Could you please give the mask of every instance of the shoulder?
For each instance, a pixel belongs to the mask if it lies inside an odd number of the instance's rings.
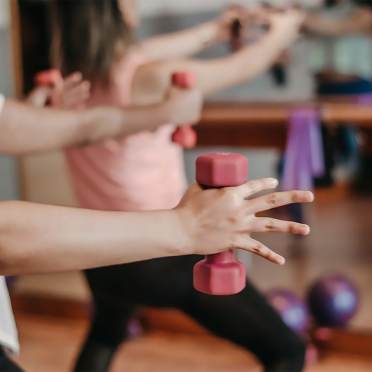
[[[165,76],[162,62],[157,61],[155,62],[151,62],[145,63],[141,65],[137,68],[133,77],[132,86],[133,99],[134,99],[136,103],[147,104],[157,102],[161,99],[164,91],[169,85],[168,80]]]

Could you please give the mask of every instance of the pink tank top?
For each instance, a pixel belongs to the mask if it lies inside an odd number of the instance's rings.
[[[80,148],[71,148],[66,151],[66,156],[76,196],[81,207],[90,209],[134,211],[138,210],[167,209],[176,206],[181,197],[186,185],[184,171],[182,151],[180,147],[172,143],[170,138],[175,126],[166,124],[154,132],[144,131],[118,140],[108,140],[102,143]],[[118,63],[112,71],[112,83],[109,89],[95,89],[88,104],[92,106],[107,104],[124,106],[130,104],[131,89],[132,79],[137,68],[146,61],[140,55],[131,55]]]

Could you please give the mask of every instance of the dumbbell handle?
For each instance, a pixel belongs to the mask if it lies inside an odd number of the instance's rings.
[[[176,128],[172,135],[172,142],[176,143],[185,148],[191,148],[195,146],[197,139],[196,133],[191,125],[186,124]],[[181,88],[186,89],[190,89],[194,87],[195,83],[195,78],[192,74],[185,72],[177,72],[172,74],[171,81],[172,85]]]
[[[215,264],[226,263],[231,262],[236,260],[235,255],[232,249],[226,251],[218,253],[205,256],[206,262],[209,264]]]

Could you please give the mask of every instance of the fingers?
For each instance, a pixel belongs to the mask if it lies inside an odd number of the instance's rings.
[[[250,237],[245,237],[241,236],[241,240],[236,244],[236,248],[238,248],[255,254],[264,258],[273,263],[281,265],[285,264],[285,258],[282,256],[276,253],[262,243]]]
[[[257,193],[277,187],[278,183],[277,179],[271,178],[265,178],[261,179],[249,181],[242,185],[232,188],[225,188],[237,194],[243,198],[247,198]]]
[[[262,218],[256,218],[250,222],[250,232],[278,232],[289,233],[299,235],[308,235],[310,232],[310,228],[308,225],[294,222],[290,221],[286,221],[270,218],[260,217]]]
[[[72,106],[70,105],[78,104],[85,101],[89,98],[90,94],[90,83],[86,81],[84,81],[75,86],[71,87],[69,91],[65,91],[64,94],[64,104],[67,105]]]
[[[90,84],[88,81],[84,81],[81,72],[75,72],[67,77],[64,81],[63,86],[57,93],[59,100],[57,102],[65,108],[75,108],[79,107],[84,104],[90,95]]]
[[[66,77],[64,80],[64,82],[65,88],[69,88],[74,86],[79,83],[83,80],[82,74],[79,72],[74,72]]]
[[[38,107],[42,107],[46,105],[48,99],[51,93],[51,88],[46,86],[39,86],[35,88],[34,88],[27,98],[27,102],[31,103],[33,105]]]
[[[296,190],[294,191],[278,192],[255,198],[248,201],[248,214],[255,214],[264,211],[279,207],[290,204],[297,203],[308,203],[313,201],[314,199],[313,193],[309,191],[304,191]]]

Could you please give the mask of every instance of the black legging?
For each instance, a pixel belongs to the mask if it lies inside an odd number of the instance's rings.
[[[18,366],[9,358],[1,347],[0,348],[0,371],[3,372],[22,372],[23,370]]]
[[[246,288],[239,294],[232,296],[209,296],[195,291],[192,286],[192,270],[194,263],[201,258],[193,255],[184,257],[165,258],[104,268],[88,270],[85,274],[93,294],[95,309],[90,331],[78,359],[75,371],[94,372],[108,371],[113,355],[120,343],[127,339],[126,329],[129,321],[139,305],[179,308],[216,335],[242,346],[254,353],[264,365],[267,372],[295,372],[303,370],[305,350],[305,343],[287,327],[261,294],[248,282]]]

